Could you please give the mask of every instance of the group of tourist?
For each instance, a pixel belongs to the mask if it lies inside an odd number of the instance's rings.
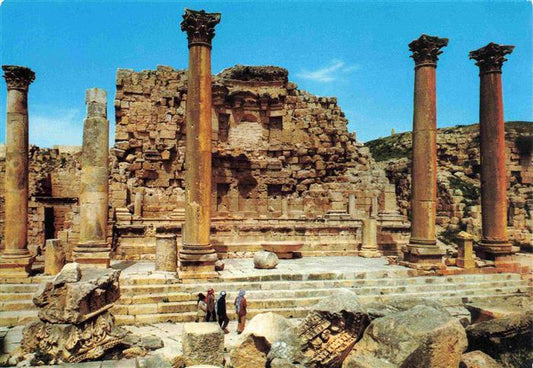
[[[215,301],[215,292],[213,288],[210,288],[207,292],[207,296],[202,293],[198,293],[197,310],[197,315],[196,322],[204,321],[207,322],[217,322],[217,315],[218,317],[218,323],[225,334],[230,333],[227,329],[229,319],[226,308],[226,292],[222,290]],[[244,290],[240,290],[234,302],[235,310],[238,320],[237,332],[238,334],[242,333],[245,327],[247,310],[247,303]]]

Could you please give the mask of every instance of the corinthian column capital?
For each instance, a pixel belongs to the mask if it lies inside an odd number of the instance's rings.
[[[442,54],[441,48],[448,45],[448,38],[440,38],[436,36],[429,36],[423,33],[418,39],[414,40],[409,44],[409,49],[414,53],[410,56],[414,59],[416,67],[427,65],[436,67],[438,59],[438,55]]]
[[[5,71],[3,76],[5,79],[7,84],[8,90],[13,89],[21,90],[27,92],[29,86],[35,78],[35,73],[30,69],[26,67],[10,65],[3,65],[2,68]]]
[[[500,45],[492,42],[487,45],[479,49],[469,52],[469,58],[476,60],[476,64],[480,69],[480,73],[501,73],[501,69],[503,64],[506,60],[505,55],[513,53],[514,46],[510,45]]]
[[[183,16],[183,20],[181,23],[181,30],[187,32],[189,47],[196,45],[203,45],[211,48],[211,42],[215,35],[215,27],[220,21],[221,17],[221,13],[207,13],[203,10],[199,11],[189,10],[191,9],[185,9],[185,13]]]

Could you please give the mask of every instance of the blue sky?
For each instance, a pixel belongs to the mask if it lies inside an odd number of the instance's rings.
[[[450,38],[449,44],[440,58],[437,71],[438,127],[476,123],[478,119],[479,77],[474,61],[468,59],[468,52],[493,42],[517,46],[503,67],[505,120],[533,120],[532,4],[526,0],[506,1],[435,2],[431,1],[190,1],[165,2],[161,1],[51,1],[45,2],[5,0],[1,6],[1,64],[26,65],[36,71],[36,81],[30,86],[30,142],[46,147],[55,144],[81,144],[83,118],[85,113],[84,96],[86,88],[99,87],[107,90],[109,117],[114,135],[114,113],[115,75],[117,68],[154,69],[158,65],[169,65],[179,69],[187,68],[187,39],[179,27],[184,7],[222,12],[222,22],[217,26],[212,53],[212,71],[216,73],[235,64],[283,66],[289,70],[289,78],[303,89],[320,96],[336,96],[349,121],[349,130],[356,132],[359,140],[365,141],[390,134],[392,127],[398,132],[412,130],[413,60],[409,58],[408,43],[423,33]],[[5,141],[6,87],[2,81],[0,88],[0,141]]]

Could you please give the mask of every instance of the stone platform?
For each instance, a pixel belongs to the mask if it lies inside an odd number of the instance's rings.
[[[385,301],[404,298],[425,297],[438,299],[448,305],[461,305],[465,299],[518,295],[530,292],[527,281],[518,273],[492,273],[494,269],[477,269],[481,273],[438,276],[395,265],[388,265],[385,258],[346,257],[312,257],[280,261],[276,269],[268,270],[253,269],[253,259],[225,259],[225,269],[219,273],[219,278],[214,280],[181,282],[174,273],[155,271],[154,263],[149,261],[115,261],[112,267],[121,269],[120,283],[121,297],[112,309],[118,324],[127,325],[137,325],[168,322],[186,322],[195,320],[197,294],[213,287],[217,293],[223,290],[227,292],[228,310],[232,311],[231,305],[239,289],[246,289],[250,316],[269,311],[296,318],[305,316],[309,307],[339,288],[349,288],[366,301]],[[0,326],[11,326],[22,325],[36,318],[37,313],[31,299],[38,286],[47,277],[36,277],[18,281],[0,280]],[[460,272],[459,268],[449,270],[455,272]]]

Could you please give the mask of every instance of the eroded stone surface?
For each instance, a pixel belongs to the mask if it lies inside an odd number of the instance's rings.
[[[483,352],[478,350],[463,354],[461,362],[459,368],[502,368],[502,365],[492,358]]]
[[[362,335],[370,320],[364,309],[357,300],[356,294],[346,289],[340,289],[338,292],[315,305],[310,313],[295,330],[287,329],[273,345],[267,359],[280,367],[300,364],[306,367],[325,367],[332,368],[339,367],[355,343]]]
[[[519,313],[510,315],[506,317],[480,322],[467,327],[466,331],[470,350],[480,350],[501,361],[507,362],[512,366],[518,366],[530,364],[533,359],[533,354],[531,350],[532,337],[531,333],[533,326],[533,311],[529,310]]]
[[[254,263],[254,267],[258,269],[272,269],[276,267],[279,262],[278,258],[276,254],[272,252],[262,251],[255,253],[253,261]]]
[[[362,339],[356,344],[342,365],[343,368],[388,368],[399,367],[422,368],[446,368],[458,366],[463,352],[467,346],[466,334],[461,324],[447,313],[428,306],[418,305],[404,312],[396,313],[374,320],[367,328]]]
[[[49,354],[51,359],[48,363],[54,363],[66,362],[75,363],[87,360],[100,358],[105,351],[121,343],[121,337],[112,334],[114,323],[113,317],[109,312],[105,312],[80,324],[60,323],[52,323],[41,321],[34,322],[25,327],[23,334],[22,347],[25,352],[33,352],[38,350],[46,354]]]
[[[41,285],[39,291],[34,295],[33,302],[39,309],[39,318],[45,322],[56,323],[80,323],[110,307],[120,297],[118,280],[120,271],[109,269],[86,269],[78,280],[80,273],[79,266],[75,263],[70,263],[65,266],[52,282],[47,282]]]
[[[293,328],[291,324],[285,317],[272,313],[264,313],[257,315],[250,320],[238,341],[236,345],[231,352],[230,358],[232,366],[236,368],[261,367],[265,366],[267,362],[267,356],[273,343],[278,339],[285,330]]]
[[[182,342],[183,348],[183,354],[189,363],[202,364],[221,365],[223,361],[224,343],[224,334],[217,323],[199,322],[201,323],[185,323],[183,330]]]

